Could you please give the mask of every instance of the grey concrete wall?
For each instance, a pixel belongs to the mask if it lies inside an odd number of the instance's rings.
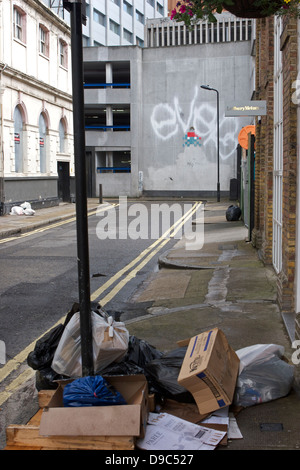
[[[100,174],[105,196],[116,196],[120,195],[139,196],[143,192],[147,194],[180,194],[215,195],[217,186],[217,93],[199,88],[203,83],[219,90],[220,100],[220,171],[221,193],[229,194],[230,180],[236,177],[236,148],[238,144],[238,134],[244,126],[252,122],[252,118],[224,117],[226,102],[250,100],[253,90],[250,82],[252,72],[251,41],[150,48],[128,47],[84,48],[84,61],[118,62],[124,60],[130,60],[131,90],[86,90],[86,104],[98,102],[112,104],[117,102],[124,103],[128,98],[130,105],[131,130],[127,133],[86,131],[86,145],[98,151],[120,150],[126,148],[131,150],[131,174]],[[188,133],[193,126],[196,137],[189,138]],[[96,173],[96,189],[100,182],[99,177]]]
[[[109,132],[104,132],[101,130],[87,130],[85,134],[86,138],[86,146],[91,147],[95,147],[98,151],[111,150],[119,150],[125,147],[130,147],[132,142],[131,141],[132,139],[131,132],[127,131]]]
[[[143,49],[142,109],[143,109],[141,145],[139,151],[139,170],[143,172],[143,189],[147,192],[189,192],[199,191],[206,194],[216,191],[217,177],[217,92],[202,90],[199,85],[208,85],[219,90],[220,102],[220,170],[221,192],[229,191],[230,179],[236,177],[236,149],[238,142],[238,135],[243,126],[251,123],[251,118],[231,118],[223,116],[226,103],[234,100],[239,101],[250,100],[252,91],[250,83],[251,71],[250,40],[243,42],[194,45]],[[198,138],[188,139],[186,134],[192,126]]]
[[[102,193],[104,198],[106,197],[127,196],[132,194],[131,181],[132,183],[132,175],[129,173],[120,173],[116,174],[108,173],[106,174],[102,173],[96,175],[96,194],[99,198],[99,184],[103,185],[102,186]]]
[[[20,204],[26,201],[31,203],[33,209],[58,205],[59,202],[57,192],[57,177],[49,178],[31,178],[9,178],[4,181],[5,189],[5,212],[8,213],[12,206]]]

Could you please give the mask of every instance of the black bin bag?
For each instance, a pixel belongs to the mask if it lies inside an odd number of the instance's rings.
[[[34,350],[29,353],[27,357],[27,363],[32,369],[36,370],[36,387],[38,391],[45,389],[56,389],[58,384],[54,381],[65,377],[56,373],[51,366],[53,359],[56,350],[66,325],[68,323],[75,312],[79,311],[79,307],[78,303],[74,303],[67,315],[64,324],[60,324],[53,328],[37,341],[35,345]]]
[[[226,220],[229,221],[237,221],[240,219],[241,215],[241,211],[240,207],[232,205],[230,205],[226,211]]]
[[[163,356],[163,353],[158,350],[153,346],[146,341],[142,339],[140,339],[133,335],[129,336],[128,348],[127,352],[125,356],[121,361],[117,363],[113,363],[108,366],[102,371],[102,375],[118,375],[143,374],[146,376],[145,366],[150,362]]]
[[[34,350],[30,352],[27,358],[27,362],[30,367],[35,370],[39,370],[50,367],[53,359],[54,353],[56,349],[64,329],[64,325],[60,324],[52,329],[36,342]]]
[[[172,399],[179,402],[188,403],[194,403],[195,401],[191,393],[178,383],[177,379],[181,368],[186,351],[186,347],[182,347],[174,350],[157,359],[155,359],[145,365],[145,369],[147,378],[154,392],[163,399],[166,398]]]

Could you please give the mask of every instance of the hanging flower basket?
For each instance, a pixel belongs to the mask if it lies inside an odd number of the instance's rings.
[[[215,13],[219,14],[226,10],[238,17],[243,18],[262,18],[277,15],[281,16],[286,15],[296,18],[300,18],[300,0],[214,0],[179,0],[171,13],[171,19],[180,22],[184,22],[188,27],[200,20],[207,20],[212,22],[216,21]]]

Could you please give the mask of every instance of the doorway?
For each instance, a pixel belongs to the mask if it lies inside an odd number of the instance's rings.
[[[70,202],[70,179],[69,166],[69,162],[57,162],[58,182],[58,197],[60,202]]]

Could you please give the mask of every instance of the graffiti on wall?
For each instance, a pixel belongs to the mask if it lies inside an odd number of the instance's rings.
[[[188,114],[185,118],[185,116],[177,96],[174,97],[172,105],[168,103],[160,103],[154,106],[152,112],[150,119],[152,128],[157,138],[163,141],[167,141],[178,135],[183,135],[184,142],[182,146],[187,147],[194,145],[206,147],[216,145],[216,130],[217,110],[216,105],[207,102],[200,101],[199,92],[199,87],[195,85],[194,94],[189,104]],[[222,116],[220,112],[219,131],[220,129],[220,158],[225,160],[234,155],[237,143],[237,137],[241,126],[239,119]],[[193,139],[187,139],[192,127],[193,129]],[[201,135],[201,143],[199,137]]]
[[[191,127],[188,132],[184,135],[183,140],[184,141],[183,145],[185,148],[185,146],[189,147],[193,145],[194,147],[201,146],[201,137],[197,135],[193,127]]]

